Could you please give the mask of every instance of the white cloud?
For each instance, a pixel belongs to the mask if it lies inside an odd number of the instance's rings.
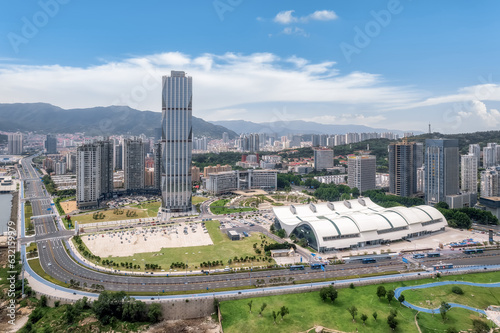
[[[282,11],[278,13],[275,17],[273,21],[280,24],[303,23],[307,23],[310,21],[328,21],[337,19],[338,17],[334,11],[328,10],[319,10],[312,13],[306,16],[298,17],[293,15],[294,10],[285,10],[287,11]]]
[[[500,113],[497,109],[492,109],[488,110],[485,104],[480,101],[476,100],[471,102],[471,109],[472,113],[476,115],[481,119],[482,119],[485,126],[491,128],[497,127],[500,122]]]
[[[290,10],[286,11],[283,11],[278,13],[274,19],[274,23],[275,22],[282,24],[288,24],[292,23],[297,22],[297,18],[293,16],[293,14],[294,10]]]
[[[305,30],[304,29],[297,27],[285,27],[282,32],[283,34],[292,35],[296,35],[306,37],[310,36],[305,32]]]
[[[308,16],[311,20],[325,21],[334,20],[338,18],[338,17],[334,11],[326,10],[319,10],[321,11],[316,11]]]

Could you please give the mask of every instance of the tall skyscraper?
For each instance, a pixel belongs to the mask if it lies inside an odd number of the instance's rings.
[[[144,189],[145,185],[145,148],[144,143],[141,139],[136,138],[132,139],[128,139],[124,140],[123,145],[124,157],[125,165],[123,166],[124,172],[124,186],[125,190],[131,191]]]
[[[183,212],[192,210],[191,196],[192,192],[191,171],[192,147],[192,77],[186,76],[185,72],[181,71],[171,71],[171,76],[163,76],[162,93],[162,134],[163,154],[162,159],[164,164],[163,168],[162,183],[162,209],[164,213],[173,212]]]
[[[161,191],[162,175],[162,142],[158,142],[154,144],[154,149],[153,147],[154,153],[154,183],[153,185],[156,190]]]
[[[371,155],[364,155],[360,156],[350,155],[348,157],[348,186],[352,188],[356,187],[361,192],[372,189],[376,189],[376,160],[375,156]]]
[[[426,175],[425,180],[425,199],[427,204],[435,204],[441,201],[445,201],[445,196],[458,194],[459,190],[459,161],[458,140],[454,139],[427,139],[425,142],[426,146],[425,151],[425,171]]]
[[[328,168],[333,168],[334,164],[334,151],[331,149],[314,148],[314,167],[316,171],[321,171]]]
[[[123,150],[122,141],[116,141],[115,143],[114,141],[113,154],[113,169],[116,170],[122,170],[123,168]]]
[[[19,155],[23,153],[23,134],[19,133],[11,133],[13,134],[8,134],[8,154],[11,155]]]
[[[229,136],[227,132],[223,132],[222,137],[223,142],[226,143],[229,141]]]
[[[57,154],[57,140],[56,136],[50,134],[46,136],[45,145],[45,149],[47,154]]]
[[[417,192],[417,168],[422,165],[418,165],[418,160],[419,148],[416,143],[409,143],[405,142],[390,144],[389,147],[389,192],[401,196],[407,197]]]
[[[110,196],[113,190],[113,179],[112,158],[113,154],[112,143],[108,140],[92,143],[88,143],[78,147],[76,156],[77,182],[76,199],[78,208],[84,208],[98,206],[99,201]]]
[[[478,169],[477,158],[472,153],[467,155],[461,155],[461,192],[477,193],[477,175]]]

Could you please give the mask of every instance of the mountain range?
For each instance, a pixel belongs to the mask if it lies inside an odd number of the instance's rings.
[[[161,121],[161,112],[141,111],[125,106],[114,106],[77,109],[64,109],[47,103],[16,103],[14,104],[0,104],[0,130],[13,132],[14,131],[33,132],[41,134],[58,133],[72,133],[83,132],[87,135],[92,136],[119,135],[123,134],[134,135],[139,135],[143,133],[148,136],[154,136],[154,128],[160,127]],[[194,136],[205,136],[213,138],[222,138],[222,133],[226,131],[231,139],[239,135],[223,126],[213,124],[193,116],[192,121]]]
[[[13,104],[0,104],[0,130],[12,132],[14,131],[31,132],[42,134],[73,133],[82,132],[89,136],[108,135],[139,135],[143,133],[148,136],[154,136],[154,128],[160,127],[161,119],[161,112],[141,111],[125,106],[114,106],[72,109],[65,109],[46,103],[15,103]],[[193,132],[196,137],[205,136],[213,138],[222,138],[222,133],[226,131],[231,139],[242,133],[263,133],[276,134],[280,136],[291,134],[342,134],[356,132],[392,132],[402,135],[404,131],[369,127],[361,125],[332,125],[298,120],[269,122],[258,123],[242,120],[213,121],[209,122],[193,116]],[[423,132],[413,132],[418,135]]]
[[[324,124],[299,120],[256,123],[242,120],[228,120],[226,121],[213,121],[211,123],[223,126],[237,133],[275,133],[279,136],[290,134],[341,134],[352,133],[375,132],[379,133],[388,132],[392,132],[402,136],[406,131],[378,128],[374,128],[362,125],[338,125]],[[421,131],[413,131],[414,135],[422,133]]]

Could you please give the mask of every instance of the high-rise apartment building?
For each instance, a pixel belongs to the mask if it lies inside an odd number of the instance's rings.
[[[483,168],[487,168],[496,166],[497,164],[497,152],[496,143],[488,143],[486,147],[483,148]]]
[[[419,148],[416,143],[409,143],[405,142],[390,144],[389,147],[389,153],[388,157],[389,163],[389,192],[404,197],[410,196],[417,192],[417,168],[422,165],[418,165],[418,158]]]
[[[123,167],[124,171],[124,186],[125,190],[130,191],[145,189],[145,149],[144,142],[140,139],[134,138],[132,139],[125,139],[123,142],[124,159],[125,163]]]
[[[162,211],[166,213],[171,212],[181,212],[190,211],[192,207],[191,199],[192,195],[191,169],[192,153],[192,77],[186,76],[185,72],[181,71],[171,71],[171,76],[163,76],[162,81],[162,139],[163,151],[162,158],[164,165],[162,179]]]
[[[441,201],[444,202],[447,195],[454,195],[459,193],[459,161],[458,140],[454,139],[427,139],[425,142],[425,171],[426,175],[425,180],[425,199],[427,204],[435,204]]]
[[[477,160],[477,165],[479,168],[480,164],[481,149],[479,144],[470,144],[469,147],[469,155],[474,155]]]
[[[461,192],[477,193],[477,180],[478,164],[476,156],[472,154],[466,155],[461,155]]]
[[[65,175],[66,173],[67,168],[67,164],[64,162],[57,162],[55,168],[56,175]]]
[[[162,143],[160,142],[156,142],[158,143],[155,143],[153,148],[154,154],[154,182],[153,187],[159,191],[161,191],[162,173],[162,154],[161,156],[162,150]]]
[[[23,153],[23,134],[19,133],[10,133],[12,134],[8,134],[8,154],[11,155],[19,155]]]
[[[77,189],[76,193],[77,207],[84,208],[98,206],[100,200],[110,196],[113,190],[113,172],[112,165],[113,147],[110,141],[106,140],[93,143],[88,143],[78,147],[76,157]]]
[[[481,172],[480,185],[481,197],[495,197],[499,196],[499,174],[500,168],[495,167],[491,167]]]
[[[316,171],[320,171],[324,169],[333,168],[334,164],[334,151],[331,149],[321,148],[317,148],[315,149],[314,150],[314,168]]]
[[[371,155],[360,155],[362,156],[348,155],[348,186],[352,188],[356,187],[361,192],[372,189],[376,189],[376,160],[375,156]]]
[[[222,137],[223,142],[225,143],[229,142],[229,134],[227,132],[223,132]]]
[[[45,149],[47,154],[57,154],[57,140],[56,136],[50,134],[46,136],[45,145]]]
[[[122,170],[123,168],[123,146],[121,141],[118,141],[114,143],[113,156],[113,169],[116,170]]]

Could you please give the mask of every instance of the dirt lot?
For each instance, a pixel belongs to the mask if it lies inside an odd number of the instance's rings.
[[[203,318],[186,320],[181,320],[163,321],[158,324],[153,326],[144,333],[188,333],[217,333],[222,332],[218,323],[213,321],[211,317],[207,317]]]
[[[64,202],[60,202],[60,204],[66,214],[68,214],[73,211],[77,209],[76,202],[77,201],[66,201]]]

